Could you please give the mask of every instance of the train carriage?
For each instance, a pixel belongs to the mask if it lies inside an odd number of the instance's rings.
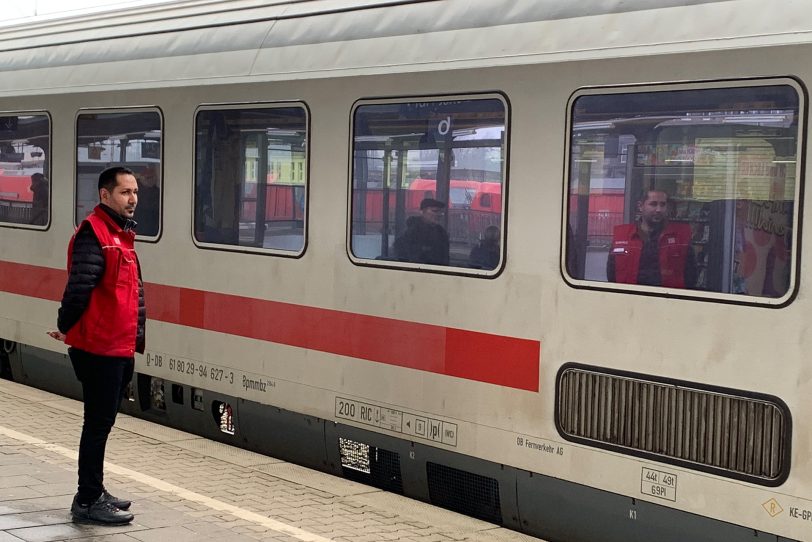
[[[398,492],[553,541],[812,540],[812,431],[806,421],[812,389],[804,355],[811,349],[804,227],[808,55],[812,50],[812,17],[803,3],[748,0],[585,2],[484,1],[233,1],[183,2],[5,27],[0,32],[0,169],[23,188],[0,190],[0,324],[2,376],[75,397],[79,393],[63,346],[49,338],[66,276],[65,247],[74,228],[95,202],[94,178],[107,164],[124,163],[136,171],[140,186],[138,250],[144,273],[148,309],[147,352],[138,358],[128,413]],[[626,253],[613,231],[640,218],[639,194],[652,191],[668,194],[667,220],[689,236],[670,267],[692,267],[692,277],[644,284],[619,279],[617,259]],[[438,219],[449,234],[446,260],[412,261],[395,249],[427,196],[447,205]],[[473,251],[488,240],[496,260],[483,265]]]

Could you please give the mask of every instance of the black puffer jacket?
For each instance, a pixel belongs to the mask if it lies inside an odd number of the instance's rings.
[[[394,244],[395,253],[398,260],[402,261],[440,265],[449,265],[449,237],[446,231],[441,225],[428,222],[419,216],[412,216],[407,221],[407,228],[403,235],[397,238]]]
[[[69,275],[59,311],[57,325],[60,332],[67,333],[80,319],[89,304],[92,291],[100,281],[105,271],[105,262],[101,246],[90,226],[84,226],[76,234],[74,242]],[[139,269],[139,302],[136,338],[136,351],[143,351],[145,339],[145,328],[146,314],[143,285]],[[107,207],[102,204],[102,208],[125,230],[134,229],[136,224],[134,220],[125,219]]]

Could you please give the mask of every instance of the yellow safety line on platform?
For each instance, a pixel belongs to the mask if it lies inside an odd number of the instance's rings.
[[[148,475],[117,465],[105,462],[106,471],[122,475],[140,483],[145,484],[158,490],[173,494],[187,500],[199,503],[211,509],[225,512],[245,520],[282,533],[306,542],[333,542],[332,540],[256,513],[235,506],[165,482]],[[19,441],[50,451],[74,460],[78,459],[78,452],[5,427],[0,426],[0,434]]]

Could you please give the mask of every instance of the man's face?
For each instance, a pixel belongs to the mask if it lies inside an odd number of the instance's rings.
[[[425,220],[430,223],[441,224],[444,213],[444,208],[440,207],[427,207],[422,211],[422,215]]]
[[[134,175],[119,173],[116,178],[117,184],[112,191],[102,188],[100,192],[102,202],[120,215],[125,218],[133,218],[138,199],[138,186]]]
[[[667,215],[668,198],[666,192],[656,191],[649,191],[645,200],[640,202],[639,206],[642,222],[651,227],[657,227],[661,225],[665,222]]]

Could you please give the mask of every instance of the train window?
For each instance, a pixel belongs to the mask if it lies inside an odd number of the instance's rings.
[[[434,269],[452,267],[472,274],[493,275],[500,266],[503,256],[504,219],[502,209],[507,148],[507,125],[506,104],[500,95],[472,99],[448,98],[442,101],[380,102],[358,104],[353,113],[352,197],[350,251],[355,260],[373,260],[377,263],[397,262],[396,266]]]
[[[221,106],[199,109],[196,120],[196,156],[194,233],[197,243],[240,247],[244,249],[299,255],[304,250],[307,176],[307,138],[308,112],[302,105],[276,105],[270,106]]]
[[[138,224],[136,230],[139,237],[156,238],[160,232],[162,172],[161,164],[162,148],[162,118],[158,110],[132,110],[122,111],[83,111],[77,116],[76,193],[76,220],[77,224],[87,216],[98,203],[98,176],[107,167],[122,165],[134,171],[139,186],[138,201],[134,218]]]
[[[586,91],[571,101],[567,242],[565,267],[571,279],[619,284],[624,288],[648,290],[652,287],[682,289],[690,296],[743,299],[744,295],[759,303],[780,304],[788,300],[794,288],[798,213],[800,138],[799,123],[804,113],[796,83],[786,80],[745,83],[735,88],[684,88],[673,86],[645,92],[623,89]]]
[[[0,223],[7,225],[25,225],[46,227],[49,222],[50,204],[49,158],[50,154],[50,117],[43,113],[0,113]]]

